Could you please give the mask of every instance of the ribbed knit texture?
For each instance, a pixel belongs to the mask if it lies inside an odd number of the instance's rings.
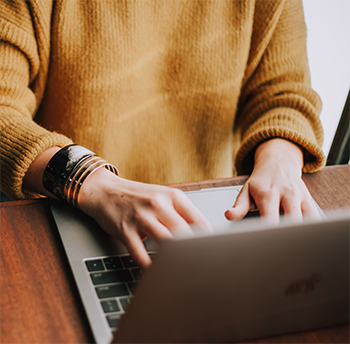
[[[73,141],[88,148],[118,167],[122,177],[145,182],[163,184],[233,176],[235,172],[248,173],[252,170],[254,150],[259,143],[273,137],[283,137],[300,145],[307,151],[304,171],[311,172],[323,166],[325,159],[321,149],[323,134],[318,116],[321,106],[318,96],[311,90],[306,53],[306,32],[301,1],[251,0],[140,0],[136,1],[90,0],[33,1],[0,2],[0,68],[1,190],[13,198],[34,197],[22,190],[22,179],[34,158],[42,151],[53,145],[65,145]]]

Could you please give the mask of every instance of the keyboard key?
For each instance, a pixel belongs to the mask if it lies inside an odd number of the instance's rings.
[[[159,245],[151,239],[149,237],[147,238],[143,241],[145,247],[147,251],[158,251],[159,247]]]
[[[149,253],[149,255],[152,261],[155,257],[157,255],[155,254],[157,253]]]
[[[95,260],[85,261],[85,263],[87,267],[88,271],[98,271],[105,270],[105,269],[103,265],[102,260],[98,259],[99,260]]]
[[[129,296],[130,294],[125,284],[119,284],[117,285],[106,286],[100,287],[96,287],[96,291],[100,299],[107,298],[125,296]]]
[[[134,268],[132,269],[131,270],[132,274],[135,280],[138,281],[143,278],[143,273],[141,269],[139,268]]]
[[[105,301],[101,301],[101,304],[103,309],[105,313],[112,312],[116,312],[120,311],[120,309],[116,301],[117,300],[107,300]]]
[[[123,263],[126,268],[138,267],[138,266],[133,260],[131,257],[132,256],[122,256],[121,258]]]
[[[124,311],[126,311],[126,309],[128,306],[130,302],[130,298],[123,298],[121,299],[120,300],[121,304]]]
[[[244,219],[251,218],[256,218],[260,217],[260,214],[258,210],[253,210],[255,211],[250,211],[245,215]]]
[[[94,273],[90,274],[92,280],[94,285],[104,284],[115,283],[128,282],[133,280],[133,279],[129,270],[117,270],[115,271],[111,271],[98,273]]]
[[[135,289],[137,285],[137,282],[132,282],[127,284],[129,285],[128,286],[132,294],[133,294]]]
[[[107,269],[109,270],[114,269],[122,269],[123,267],[121,261],[119,257],[111,257],[103,259],[103,260],[105,264]]]
[[[119,322],[121,318],[121,315],[119,314],[115,314],[107,316],[107,320],[109,324],[110,327],[113,328],[118,327]]]

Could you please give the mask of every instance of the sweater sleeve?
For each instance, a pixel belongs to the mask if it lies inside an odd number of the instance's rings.
[[[241,142],[235,157],[235,166],[238,174],[251,173],[254,161],[254,153],[257,146],[264,141],[276,137],[287,139],[304,148],[304,165],[303,172],[312,172],[321,168],[325,162],[325,157],[321,147],[323,140],[323,131],[319,116],[321,109],[321,102],[317,94],[311,89],[306,48],[306,29],[301,0],[271,1],[256,1],[253,30],[250,53],[237,112],[235,134]]]
[[[34,122],[33,118],[43,95],[48,64],[44,63],[47,58],[44,51],[49,51],[47,44],[45,49],[42,37],[44,30],[33,23],[39,20],[46,8],[33,12],[28,1],[0,1],[0,92],[0,126],[1,136],[0,145],[1,191],[13,199],[22,199],[40,197],[22,189],[23,178],[30,165],[37,155],[46,149],[53,146],[63,146],[69,144],[71,140],[60,134],[50,132]]]

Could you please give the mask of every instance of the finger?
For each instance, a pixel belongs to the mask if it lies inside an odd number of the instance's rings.
[[[249,185],[250,184],[246,183],[241,190],[239,194],[236,199],[234,206],[230,209],[225,212],[225,217],[229,220],[237,220],[241,219],[247,214],[251,207],[251,198],[249,192]]]
[[[190,237],[194,236],[194,231],[193,233],[192,229],[188,223],[180,214],[175,211],[175,209],[171,209],[173,210],[168,210],[168,211],[161,214],[158,219],[172,234],[175,238],[184,237]]]
[[[177,213],[182,217],[187,224],[195,225],[199,226],[196,228],[202,232],[209,233],[214,233],[213,229],[210,223],[202,213],[198,210],[187,196],[184,194],[176,197],[174,201],[174,208]]]
[[[311,218],[320,219],[321,217],[320,213],[315,203],[311,197],[310,195],[310,199],[306,200],[303,201],[301,205],[301,210],[303,215]]]
[[[289,217],[296,221],[302,221],[302,219],[301,202],[299,198],[293,197],[294,198],[288,197],[283,197],[281,200],[281,207],[283,211],[284,215]]]
[[[144,269],[148,268],[151,264],[151,260],[145,247],[142,240],[136,230],[130,229],[127,236],[124,236],[122,240],[125,245],[127,248],[132,258],[135,262],[138,265],[143,269]]]
[[[270,222],[274,223],[278,223],[279,221],[280,199],[279,195],[276,193],[264,193],[256,197],[255,202],[258,208],[261,217]]]
[[[158,243],[160,241],[173,239],[173,235],[172,234],[169,230],[169,228],[162,223],[156,218],[154,216],[150,215],[151,216],[145,217],[142,220],[141,227],[139,227],[139,231],[144,233],[148,236],[154,241]]]

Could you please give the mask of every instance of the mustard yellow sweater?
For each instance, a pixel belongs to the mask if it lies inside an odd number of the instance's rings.
[[[122,177],[139,181],[163,184],[231,176],[235,173],[251,172],[253,151],[260,142],[273,137],[286,138],[304,147],[306,153],[304,171],[311,172],[323,166],[324,158],[321,148],[323,133],[318,116],[321,108],[319,97],[311,90],[306,52],[306,33],[301,0],[280,1],[275,0],[56,0],[1,1],[0,6],[0,118],[1,140],[1,190],[13,198],[29,198],[34,196],[22,190],[22,180],[30,164],[39,153],[51,146],[68,144],[73,141],[88,148],[118,167]]]

